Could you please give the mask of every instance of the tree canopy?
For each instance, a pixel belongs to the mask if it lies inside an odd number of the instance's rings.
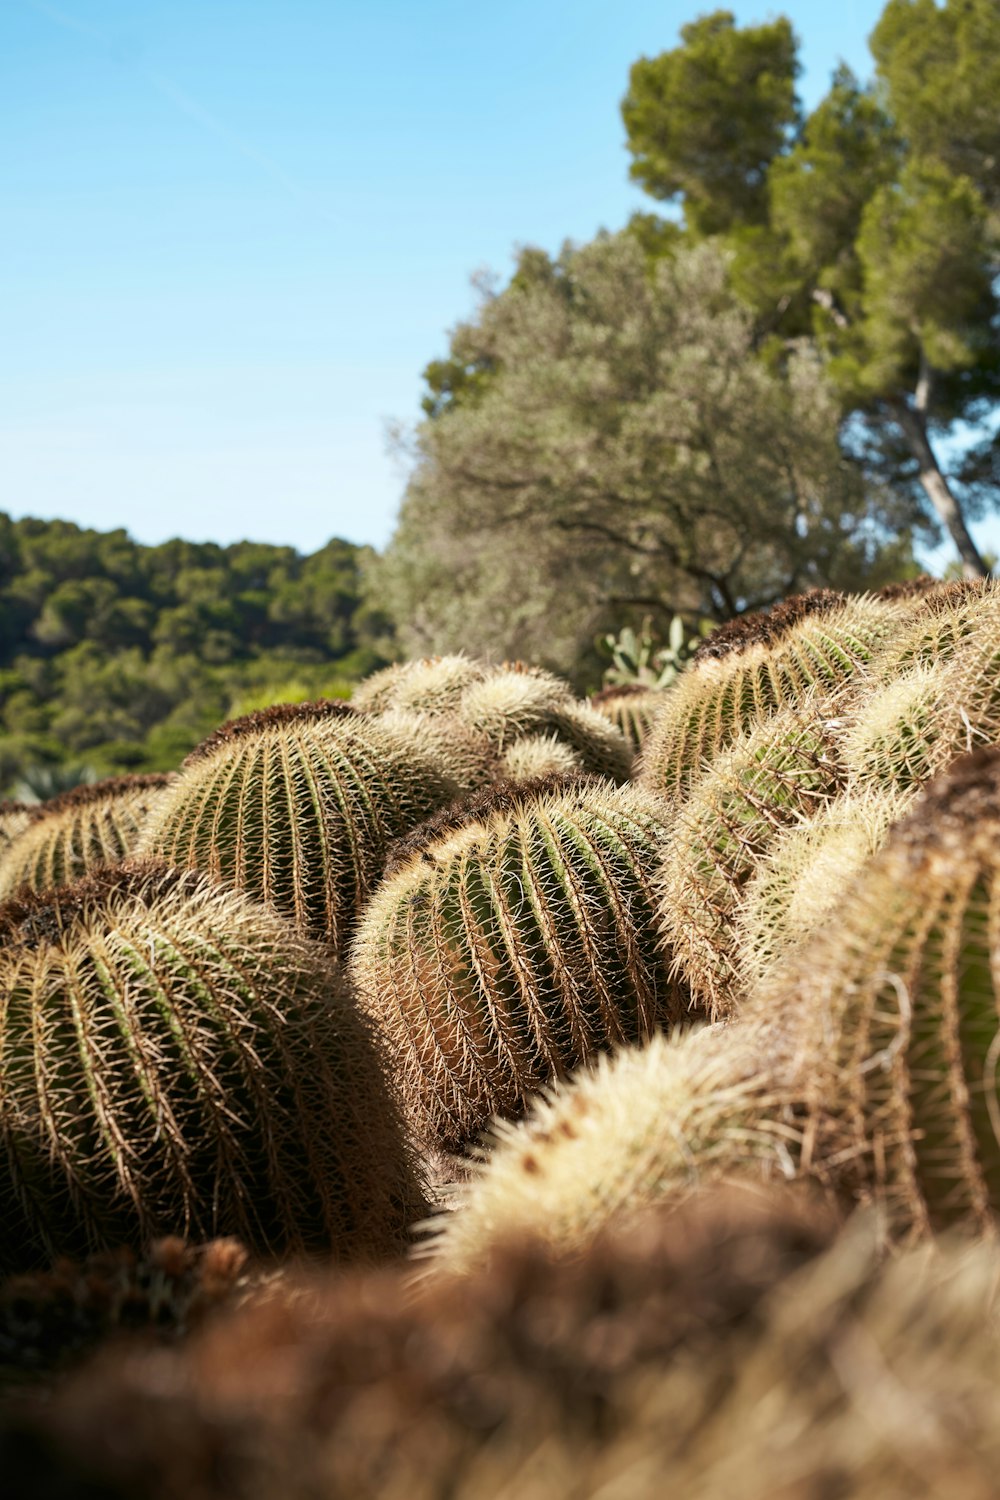
[[[681,46],[636,64],[622,108],[635,175],[655,194],[681,207],[687,238],[721,237],[735,252],[734,280],[775,338],[813,337],[845,413],[856,415],[859,456],[880,460],[882,472],[913,493],[918,484],[933,513],[952,537],[968,574],[984,571],[966,517],[997,498],[992,431],[977,450],[947,473],[936,447],[941,436],[994,414],[1000,395],[1000,304],[997,297],[1000,209],[1000,9],[994,0],[890,0],[871,39],[878,77],[866,86],[841,67],[827,95],[807,119],[798,120],[792,101],[797,62],[788,22],[739,29],[729,11],[718,11],[683,29]]]
[[[885,529],[905,523],[885,489],[867,484],[838,447],[839,409],[818,361],[805,345],[770,363],[760,357],[753,316],[730,288],[726,255],[708,243],[650,262],[639,239],[625,231],[551,258],[537,250],[523,252],[509,287],[484,297],[476,318],[454,330],[450,359],[431,367],[433,399],[415,437],[415,466],[395,536],[378,570],[380,592],[409,650],[454,649],[540,658],[575,676],[593,675],[592,646],[595,634],[652,612],[665,627],[675,612],[721,619],[816,584],[864,586],[909,561],[908,539],[886,551]]]
[[[227,547],[174,540],[157,547],[139,546],[122,530],[102,533],[62,521],[13,520],[0,512],[0,791],[33,765],[86,762],[99,772],[170,768],[246,696],[291,680],[318,694],[356,678],[387,660],[387,619],[363,600],[361,571],[367,551],[336,539],[308,557],[286,547],[246,542]]]

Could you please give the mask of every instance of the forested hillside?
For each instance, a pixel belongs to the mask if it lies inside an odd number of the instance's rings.
[[[41,766],[87,765],[97,772],[170,768],[221,719],[282,687],[289,696],[346,693],[348,683],[387,661],[387,621],[361,602],[361,563],[365,550],[337,538],[309,557],[287,547],[245,542],[230,546],[173,540],[156,547],[138,545],[122,529],[105,534],[60,521],[13,520],[0,512],[0,788],[8,791],[23,774]]]

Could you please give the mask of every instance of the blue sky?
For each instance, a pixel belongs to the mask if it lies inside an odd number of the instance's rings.
[[[630,185],[618,106],[631,61],[675,45],[679,26],[710,6],[670,0],[510,0],[491,8],[460,0],[4,0],[0,16],[0,90],[6,116],[0,142],[5,228],[0,244],[0,510],[126,529],[146,543],[175,535],[228,542],[247,536],[313,550],[334,534],[381,547],[391,532],[405,477],[386,452],[385,421],[418,419],[421,367],[445,350],[447,329],[473,307],[469,273],[485,265],[507,275],[513,246],[586,239],[652,202]],[[802,97],[815,103],[839,58],[868,74],[867,38],[884,0],[795,1],[773,8],[791,17],[802,42]],[[740,23],[764,19],[771,7],[735,4]]]

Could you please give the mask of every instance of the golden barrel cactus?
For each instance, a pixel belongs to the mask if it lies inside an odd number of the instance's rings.
[[[258,1251],[330,1251],[339,1256],[377,1256],[397,1248],[419,1200],[375,1051],[325,948],[307,941],[274,912],[193,872],[130,861],[54,891],[24,894],[0,906],[0,1268],[15,1270],[43,1264],[52,1256],[143,1244],[166,1232],[197,1240],[230,1233]]]
[[[671,979],[656,929],[653,879],[666,834],[662,806],[644,793],[600,784],[542,785],[500,787],[402,841],[395,863],[365,912],[352,950],[351,967],[362,1005],[386,1043],[406,1113],[426,1146],[464,1147],[495,1114],[518,1115],[530,1093],[610,1046],[647,1036],[685,1014],[686,998]]]
[[[429,745],[353,712],[343,703],[323,702],[277,706],[223,726],[191,754],[147,824],[137,852],[182,867],[197,868],[247,894],[271,902],[307,934],[328,941],[339,952],[379,876],[391,841],[450,801],[462,790]]]

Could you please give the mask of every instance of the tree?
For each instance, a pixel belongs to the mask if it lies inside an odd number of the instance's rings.
[[[803,349],[770,366],[757,355],[752,315],[729,290],[725,256],[708,244],[651,265],[636,238],[625,232],[551,258],[536,250],[523,253],[509,288],[483,298],[477,317],[452,335],[452,359],[490,374],[471,385],[456,378],[415,434],[413,473],[395,536],[378,570],[378,592],[401,623],[403,644],[414,650],[456,649],[540,658],[565,671],[585,673],[596,633],[651,613],[666,627],[675,613],[723,619],[815,584],[861,586],[906,558],[906,544],[889,558],[878,551],[882,530],[906,518],[885,512],[888,495],[865,486],[838,447],[839,411],[816,359]]]
[[[838,70],[828,95],[792,137],[785,106],[797,73],[793,47],[782,51],[773,38],[791,36],[786,21],[739,31],[729,12],[718,12],[683,30],[681,47],[636,64],[622,109],[638,176],[652,192],[681,206],[689,238],[721,237],[735,251],[735,282],[754,305],[761,325],[779,338],[814,336],[845,412],[858,418],[859,451],[880,458],[898,482],[918,486],[955,543],[967,576],[986,571],[966,524],[975,503],[995,502],[992,453],[982,449],[951,474],[941,465],[938,440],[962,423],[980,423],[1000,399],[1000,308],[995,289],[1000,241],[1000,128],[994,102],[1000,89],[1000,9],[994,0],[890,0],[872,39],[880,82],[863,87],[846,68]],[[761,171],[747,176],[747,141],[705,129],[706,108],[757,130]],[[734,68],[729,59],[759,55],[771,35],[768,69]],[[743,197],[732,188],[743,180],[749,187]]]

